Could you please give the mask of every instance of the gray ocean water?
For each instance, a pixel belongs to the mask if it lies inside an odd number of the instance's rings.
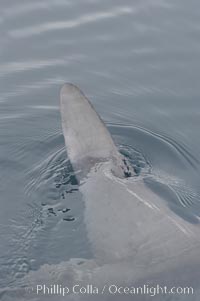
[[[63,83],[70,82],[77,84],[88,97],[106,124],[120,150],[128,156],[139,174],[150,175],[152,188],[165,197],[174,211],[192,223],[198,223],[200,212],[200,83],[200,4],[198,0],[53,0],[32,1],[28,0],[8,1],[0,0],[0,190],[0,287],[14,287],[30,270],[36,270],[45,263],[54,264],[67,260],[73,257],[90,258],[91,254],[83,222],[83,207],[76,182],[70,169],[62,134],[59,107],[59,91]]]

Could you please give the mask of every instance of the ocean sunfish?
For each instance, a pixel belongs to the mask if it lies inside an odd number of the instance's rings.
[[[65,84],[61,90],[60,101],[63,133],[68,156],[70,160],[79,184],[79,188],[84,202],[84,220],[88,238],[93,254],[91,259],[83,259],[72,258],[68,261],[55,264],[44,264],[36,271],[29,272],[23,281],[22,289],[17,288],[0,291],[0,295],[3,301],[12,300],[25,301],[30,300],[39,301],[43,300],[62,301],[89,301],[114,301],[135,300],[148,301],[153,299],[158,301],[162,300],[173,301],[177,300],[190,301],[199,300],[200,288],[200,228],[199,223],[191,223],[172,211],[165,200],[150,189],[141,175],[136,175],[133,168],[127,158],[120,154],[103,122],[82,92],[74,84]],[[36,287],[39,284],[51,285],[57,284],[70,287],[71,293],[65,296],[30,293],[30,288],[25,292],[23,287]],[[89,285],[93,285],[99,290],[98,294],[74,294],[71,289],[75,285],[85,288]],[[146,293],[132,294],[133,288],[143,288],[146,284]],[[190,288],[190,292],[183,293],[184,288]],[[154,289],[159,285],[160,290],[156,294]],[[163,287],[167,287],[167,293],[163,293]],[[179,287],[178,294],[174,292]]]
[[[117,149],[105,125],[83,93],[79,88],[72,84],[65,84],[61,90],[60,101],[63,132],[68,155],[80,184],[79,188],[85,204],[85,210],[84,214],[88,237],[92,247],[96,264],[100,267],[94,274],[101,281],[105,280],[105,274],[109,275],[107,281],[115,280],[122,283],[126,277],[130,282],[141,283],[146,279],[151,280],[157,280],[175,285],[178,281],[179,285],[188,284],[198,286],[197,275],[200,276],[199,268],[200,242],[200,229],[199,224],[193,224],[183,219],[171,210],[165,201],[148,187],[141,176],[136,176],[133,168],[127,159]]]

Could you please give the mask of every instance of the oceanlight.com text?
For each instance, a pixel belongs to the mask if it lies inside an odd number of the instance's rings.
[[[190,295],[194,294],[194,288],[189,286],[187,287],[172,287],[157,285],[153,286],[146,284],[138,287],[134,286],[120,286],[116,284],[105,285],[101,287],[96,286],[91,284],[84,285],[76,284],[72,286],[65,286],[58,284],[47,285],[43,284],[39,284],[33,287],[26,288],[26,292],[30,294],[31,293],[38,295],[47,295],[51,296],[53,295],[58,296],[77,295],[101,295],[105,294],[116,295],[147,295],[151,296],[162,295]]]

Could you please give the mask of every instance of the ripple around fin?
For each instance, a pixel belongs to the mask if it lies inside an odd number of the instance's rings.
[[[200,222],[200,192],[199,192],[187,185],[184,181],[170,175],[162,174],[158,173],[156,174],[152,174],[145,178],[145,183],[150,186],[151,189],[155,190],[156,193],[160,194],[163,198],[168,204],[169,208],[182,218],[191,223],[196,224]]]
[[[172,138],[162,134],[162,135],[157,133],[151,132],[153,131],[147,130],[139,127],[137,128],[141,129],[146,132],[153,135],[153,136],[157,137],[165,142],[166,142],[173,146],[186,160],[186,161],[190,163],[190,165],[194,167],[195,169],[197,163],[200,164],[200,161],[187,150],[184,146],[180,144]]]
[[[34,191],[38,191],[43,184],[47,181],[52,179],[52,177],[55,178],[56,176],[56,172],[60,171],[59,170],[65,168],[62,166],[68,166],[69,160],[64,157],[65,151],[66,153],[64,146],[63,148],[50,155],[45,159],[47,160],[42,160],[42,162],[39,162],[32,170],[27,173],[27,177],[29,180],[27,184],[25,186],[25,192],[27,195],[31,195]]]
[[[120,128],[127,128],[134,130],[138,130],[144,133],[144,134],[151,135],[157,139],[158,139],[161,141],[162,141],[170,146],[182,156],[182,158],[194,168],[192,169],[198,170],[200,164],[200,160],[197,158],[192,153],[187,147],[180,143],[176,140],[171,137],[169,137],[164,134],[153,132],[152,130],[146,129],[137,125],[138,126],[129,125],[117,124],[109,123],[110,126],[115,128],[119,127]]]
[[[121,15],[130,14],[132,13],[132,9],[130,7],[126,7],[122,6],[123,7],[116,7],[116,8],[109,11],[98,12],[91,14],[85,15],[73,20],[69,21],[61,21],[44,23],[39,25],[31,26],[26,28],[18,29],[11,30],[9,33],[13,38],[24,38],[35,35],[39,35],[49,31],[68,29],[74,28],[98,21],[101,21],[105,19],[113,18],[117,17]]]

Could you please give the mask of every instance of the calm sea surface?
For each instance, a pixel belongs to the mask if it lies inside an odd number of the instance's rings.
[[[191,223],[198,223],[200,212],[200,17],[200,4],[198,0],[46,0],[39,1],[22,0],[0,0],[0,190],[0,287],[15,286],[25,274],[32,270],[36,270],[45,263],[55,264],[73,257],[88,258],[92,257],[83,222],[83,206],[74,177],[71,173],[62,135],[59,107],[59,92],[63,82],[71,82],[78,85],[88,97],[106,124],[120,150],[128,155],[139,174],[143,173],[152,179],[154,189],[166,198],[173,210]]]

